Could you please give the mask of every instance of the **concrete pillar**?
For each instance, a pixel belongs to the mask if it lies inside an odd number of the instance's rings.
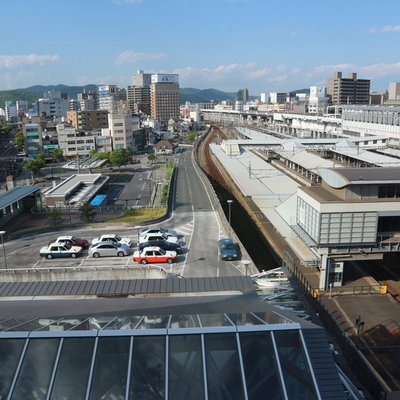
[[[320,274],[319,279],[319,290],[323,290],[327,289],[328,285],[329,273],[329,269],[330,261],[327,255],[322,255],[321,262]]]

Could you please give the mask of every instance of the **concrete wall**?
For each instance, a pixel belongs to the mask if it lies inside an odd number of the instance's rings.
[[[0,274],[0,282],[21,282],[56,281],[113,280],[148,279],[164,279],[167,275],[166,271],[158,267],[148,265],[144,266],[139,265],[134,267],[114,267],[66,268],[42,269],[28,269],[2,270]]]

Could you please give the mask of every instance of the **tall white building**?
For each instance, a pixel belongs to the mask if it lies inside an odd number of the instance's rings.
[[[325,113],[328,103],[327,91],[326,87],[320,86],[311,86],[310,89],[308,112],[310,114],[316,114],[321,115]]]
[[[99,85],[98,88],[98,110],[106,110],[110,113],[116,112],[118,97],[118,89],[116,85]]]
[[[266,103],[268,103],[269,98],[267,93],[261,93],[260,98],[261,102]]]
[[[6,121],[11,121],[13,117],[14,118],[17,117],[17,109],[15,103],[14,105],[12,101],[6,101],[5,104],[5,115]]]

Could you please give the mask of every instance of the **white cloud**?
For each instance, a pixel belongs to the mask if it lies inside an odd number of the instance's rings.
[[[142,3],[143,0],[113,0],[113,3],[117,5],[134,4],[138,4]]]
[[[361,71],[370,78],[381,77],[393,74],[399,74],[400,72],[400,62],[398,63],[387,64],[385,63],[378,63],[359,67],[360,72]]]
[[[314,69],[315,74],[326,74],[330,72],[338,71],[345,72],[355,72],[363,75],[368,79],[372,79],[376,77],[381,77],[393,74],[397,74],[400,73],[400,62],[396,63],[385,63],[381,62],[373,64],[365,65],[357,65],[349,63],[345,63],[333,65],[326,65],[316,66]]]
[[[371,33],[381,33],[396,32],[400,32],[400,25],[385,25],[384,27],[380,28],[372,28],[368,31]]]
[[[278,76],[272,77],[268,79],[268,82],[278,82],[278,83],[286,81],[288,78],[288,76],[286,75],[281,75],[283,76]]]
[[[50,63],[58,62],[60,59],[60,55],[39,55],[35,54],[25,55],[0,55],[0,68],[5,69],[9,69],[17,67],[30,65],[35,64],[44,65]]]
[[[315,73],[326,73],[330,72],[347,70],[352,69],[359,68],[353,64],[349,63],[340,63],[342,64],[324,65],[316,66],[314,69]]]
[[[150,60],[154,60],[164,58],[166,57],[166,54],[162,53],[150,53],[138,52],[130,51],[126,51],[119,54],[116,59],[115,62],[116,65],[119,65],[127,63],[133,63],[139,61]]]

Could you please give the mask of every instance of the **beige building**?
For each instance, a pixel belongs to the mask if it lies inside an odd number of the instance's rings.
[[[180,109],[179,82],[177,74],[153,74],[150,93],[151,97],[151,117],[158,120],[162,123],[167,123],[170,118],[179,119]]]
[[[370,86],[370,80],[366,79],[358,79],[356,73],[350,73],[347,78],[342,78],[342,72],[335,72],[332,78],[328,80],[327,93],[330,99],[331,104],[369,104]]]
[[[104,110],[98,110],[94,111],[69,111],[67,114],[67,122],[71,125],[77,130],[90,131],[94,129],[100,129],[108,127],[108,111]]]
[[[62,150],[65,156],[88,155],[92,151],[96,150],[96,135],[89,134],[81,131],[82,132],[77,131],[74,127],[68,125],[68,124],[61,123],[57,125],[58,143],[59,148]]]

